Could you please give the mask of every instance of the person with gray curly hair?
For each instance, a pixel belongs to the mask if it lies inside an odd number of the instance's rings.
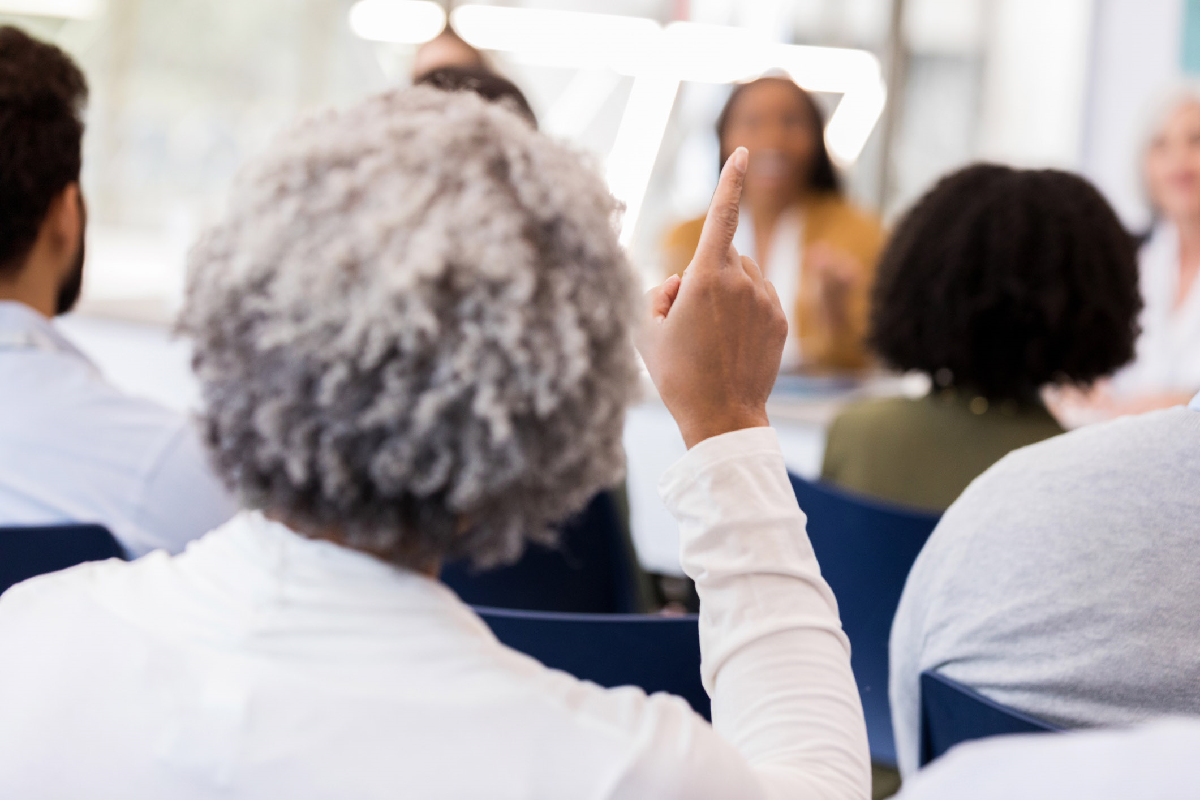
[[[456,798],[864,798],[870,789],[865,729],[835,602],[816,565],[765,408],[788,332],[777,294],[755,263],[731,247],[748,153],[738,149],[726,165],[692,266],[638,301],[635,278],[616,237],[617,206],[591,162],[535,130],[511,111],[472,95],[416,87],[309,117],[286,133],[238,179],[226,216],[193,247],[182,329],[193,337],[209,447],[218,470],[245,510],[177,555],[88,564],[21,584],[0,599],[0,743],[0,796],[82,796],[101,785],[123,797]],[[441,562],[455,557],[490,566],[517,558],[527,540],[552,541],[552,526],[622,475],[622,414],[637,390],[635,341],[690,450],[663,478],[662,496],[681,524],[683,562],[701,597],[702,678],[714,704],[711,726],[679,698],[584,683],[503,647],[473,612],[435,579]]]
[[[219,474],[253,507],[276,510],[301,531],[339,527],[344,543],[420,569],[440,559],[472,558],[481,567],[514,560],[528,538],[549,542],[552,527],[623,475],[622,414],[636,388],[637,366],[629,338],[635,306],[635,278],[607,223],[618,211],[603,183],[570,150],[538,137],[515,115],[432,90],[382,95],[343,113],[331,112],[302,121],[241,176],[224,222],[209,229],[191,251],[188,294],[180,325],[195,341],[194,367],[203,391],[207,437]]]

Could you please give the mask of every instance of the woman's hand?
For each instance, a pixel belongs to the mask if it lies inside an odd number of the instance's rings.
[[[850,301],[862,279],[863,268],[860,262],[851,254],[826,242],[816,242],[807,249],[803,262],[806,272],[817,280],[820,312],[830,328],[836,331],[848,330],[851,326],[850,311]]]
[[[735,430],[769,425],[765,404],[776,379],[787,334],[787,321],[775,290],[752,259],[739,255],[732,245],[748,154],[745,148],[738,148],[728,159],[710,205],[697,250],[682,278],[674,276],[647,294],[647,313],[640,330],[638,347],[664,403],[675,418],[688,448],[707,438]]]
[[[1186,404],[1193,398],[1191,393],[1165,391],[1130,395],[1116,394],[1109,380],[1101,380],[1088,389],[1080,389],[1072,387],[1049,387],[1043,391],[1043,399],[1050,411],[1063,427],[1071,429],[1124,416],[1135,415]]]

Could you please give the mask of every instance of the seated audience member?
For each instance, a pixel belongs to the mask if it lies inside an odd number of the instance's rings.
[[[417,49],[412,66],[412,74],[414,82],[420,82],[425,75],[434,70],[444,67],[460,67],[487,70],[488,64],[482,53],[463,39],[449,24],[433,39],[424,43]]]
[[[803,367],[819,370],[861,368],[869,362],[863,345],[870,287],[884,232],[875,218],[852,205],[845,197],[824,140],[824,121],[819,106],[807,92],[786,77],[766,77],[735,87],[716,124],[722,164],[735,147],[746,146],[751,153],[735,246],[756,259],[779,293],[791,330],[782,365],[785,371]],[[693,256],[704,221],[702,217],[679,226],[666,237],[665,256],[670,273],[680,274]]]
[[[1196,796],[1195,762],[1200,748],[1200,719],[1193,716],[1158,720],[1128,729],[1084,731],[1051,735],[1009,736],[968,743],[955,749],[907,782],[897,800],[1050,800],[1193,800]]]
[[[506,78],[484,67],[468,66],[447,66],[434,69],[420,76],[414,83],[418,85],[427,85],[443,91],[471,91],[489,101],[502,103],[527,120],[533,127],[537,128],[537,119],[526,97],[516,85]]]
[[[1174,94],[1155,122],[1142,161],[1144,181],[1156,219],[1140,252],[1140,282],[1144,303],[1136,359],[1093,399],[1093,405],[1102,413],[1111,416],[1185,404],[1200,387],[1200,87],[1193,86]]]
[[[0,525],[94,522],[106,525],[132,557],[160,548],[178,553],[185,543],[225,521],[237,510],[211,471],[195,430],[187,420],[148,401],[126,396],[104,381],[94,366],[54,328],[50,319],[73,308],[82,287],[86,214],[80,189],[82,109],[88,91],[83,74],[59,48],[34,40],[14,27],[0,27],[0,424]]]
[[[997,701],[1064,728],[1130,724],[1164,714],[1200,714],[1200,543],[1196,536],[1200,502],[1200,400],[1190,407],[1178,407],[1086,427],[1010,454],[981,476],[948,510],[912,568],[894,623],[891,641],[891,696],[897,747],[902,773],[914,770],[918,752],[919,672],[933,668]]]
[[[638,333],[636,280],[615,235],[617,205],[590,164],[510,112],[473,95],[415,87],[310,117],[282,136],[237,181],[226,220],[204,234],[192,252],[183,326],[195,339],[195,365],[206,402],[207,439],[220,471],[245,501],[245,511],[177,556],[90,564],[24,583],[0,598],[0,796],[81,796],[100,785],[124,797],[386,797],[667,798],[866,797],[869,778],[865,728],[833,597],[819,573],[765,408],[786,337],[785,314],[757,266],[731,249],[747,153],[731,155],[688,276],[653,290]],[[691,451],[663,477],[663,498],[682,525],[682,561],[700,591],[704,683],[713,697],[713,727],[677,698],[583,683],[502,647],[475,614],[433,578],[444,558],[470,557],[484,565],[510,559],[621,474],[623,409],[636,393],[635,331],[647,366]]]
[[[925,397],[870,400],[851,405],[830,425],[822,477],[843,487],[896,503],[944,511],[973,479],[1010,451],[1063,432],[1042,401],[1040,391],[1049,384],[1085,385],[1115,370],[1132,356],[1139,302],[1134,244],[1103,197],[1085,179],[1063,172],[1018,170],[996,165],[972,165],[941,180],[902,218],[881,260],[873,298],[871,342],[881,357],[896,369],[921,371],[932,377],[933,387]]]
[[[434,69],[416,81],[416,85],[428,85],[443,91],[470,91],[489,101],[499,103],[524,118],[536,129],[537,119],[526,97],[513,82],[485,68],[451,66]],[[623,561],[620,567],[628,571],[636,587],[636,603],[639,608],[649,610],[662,607],[665,603],[657,599],[650,576],[643,570],[638,560],[628,521],[628,499],[624,482],[609,489],[620,517]],[[574,565],[583,566],[567,541],[564,554]]]

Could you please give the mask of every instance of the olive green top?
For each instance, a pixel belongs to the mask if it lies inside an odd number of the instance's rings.
[[[1042,404],[1017,406],[1014,402],[991,403],[981,397],[945,389],[919,399],[895,398],[862,401],[848,406],[834,421],[828,431],[822,478],[842,487],[898,504],[943,512],[976,477],[1009,452],[1062,433],[1063,429]]]

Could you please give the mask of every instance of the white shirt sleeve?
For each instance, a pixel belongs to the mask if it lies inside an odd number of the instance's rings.
[[[163,549],[173,554],[181,552],[188,543],[224,523],[237,512],[237,505],[211,469],[208,455],[192,422],[184,421],[168,440],[145,480],[142,498],[136,513],[137,526],[151,538],[145,541],[125,542],[131,556],[137,557],[156,549]]]
[[[659,487],[665,502],[681,526],[683,568],[696,584],[700,600],[700,635],[703,682],[713,701],[713,728],[703,732],[698,718],[667,735],[664,723],[653,736],[657,743],[646,756],[681,764],[675,796],[693,798],[867,798],[870,791],[870,767],[865,726],[849,659],[849,644],[841,629],[835,599],[821,576],[805,531],[805,520],[791,487],[775,432],[767,427],[725,434],[700,443],[666,473]],[[618,796],[645,797],[627,784]]]

